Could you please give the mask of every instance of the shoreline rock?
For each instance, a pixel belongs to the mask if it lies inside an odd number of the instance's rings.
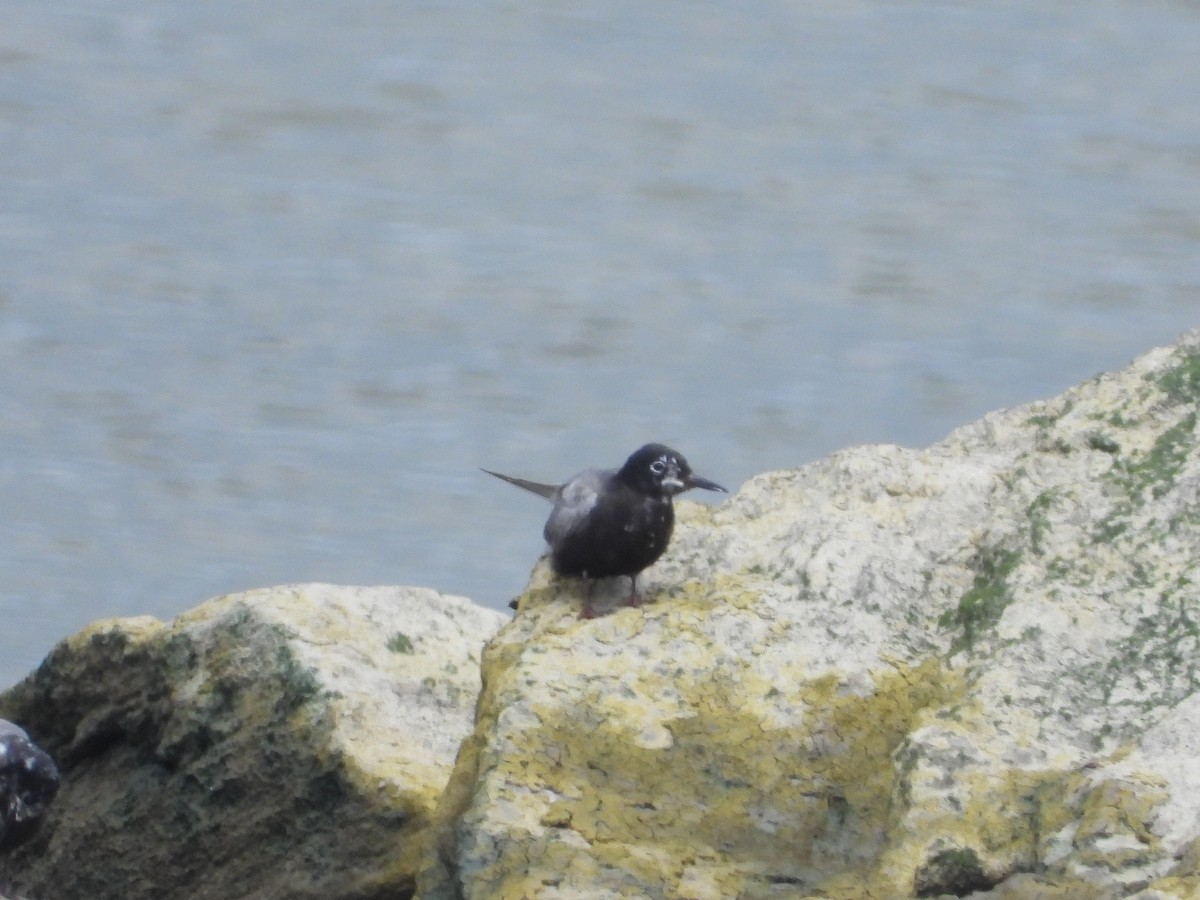
[[[481,644],[507,617],[464,600],[419,588],[354,588],[302,585],[247,592],[210,601],[166,624],[147,618],[101,621],[60,644],[35,673],[0,698],[0,710],[35,733],[63,767],[63,786],[42,833],[8,858],[0,858],[0,883],[37,898],[148,898],[323,897],[390,898],[411,895],[427,822],[445,782],[460,741],[469,730],[479,684],[478,661]]]
[[[1199,783],[1200,587],[1200,332],[1050,400],[992,414],[927,449],[856,447],[800,469],[759,475],[716,510],[680,503],[680,525],[668,556],[646,574],[644,591],[657,603],[580,623],[566,594],[540,569],[519,603],[520,614],[488,644],[477,721],[439,808],[439,853],[421,875],[418,894],[427,900],[467,897],[881,897],[1184,897],[1199,891],[1200,803],[1193,788]]]

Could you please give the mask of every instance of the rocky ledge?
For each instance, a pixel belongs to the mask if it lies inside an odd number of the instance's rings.
[[[301,898],[390,898],[410,896],[429,832],[428,824],[463,738],[469,733],[479,688],[479,650],[507,616],[431,590],[303,585],[248,592],[212,600],[167,625],[149,617],[99,622],[60,644],[33,675],[0,697],[0,716],[19,722],[60,763],[63,784],[41,833],[9,856],[0,856],[0,884],[37,900]]]
[[[1054,399],[992,414],[926,450],[859,447],[799,469],[757,476],[719,508],[684,503],[670,552],[641,579],[649,604],[581,622],[576,588],[537,568],[514,619],[492,636],[498,616],[431,592],[319,588],[281,589],[212,601],[168,626],[146,620],[99,624],[61,644],[39,671],[0,699],[0,716],[19,722],[61,762],[64,786],[41,834],[0,863],[0,879],[37,898],[488,898],[897,898],[949,896],[1163,900],[1200,894],[1200,331]]]

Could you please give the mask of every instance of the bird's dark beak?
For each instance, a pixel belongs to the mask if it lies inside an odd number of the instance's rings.
[[[729,493],[726,488],[712,481],[693,474],[688,476],[685,481],[685,489],[698,488],[708,490]]]

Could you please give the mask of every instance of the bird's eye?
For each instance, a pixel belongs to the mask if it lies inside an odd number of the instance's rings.
[[[666,470],[666,463],[664,459],[660,458],[651,463],[650,469],[653,474],[661,476]]]

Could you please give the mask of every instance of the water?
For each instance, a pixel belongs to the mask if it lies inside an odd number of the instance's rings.
[[[856,442],[926,444],[991,409],[1052,394],[1200,323],[1200,8],[1193,2],[1025,2],[471,3],[203,3],[11,1],[0,36],[0,686],[26,674],[57,640],[100,616],[173,615],[219,593],[294,581],[428,584],[503,609],[540,551],[543,505],[477,472],[480,465],[552,481],[590,464],[615,464],[648,439],[677,445],[702,473],[731,486],[760,471],[797,465]]]

